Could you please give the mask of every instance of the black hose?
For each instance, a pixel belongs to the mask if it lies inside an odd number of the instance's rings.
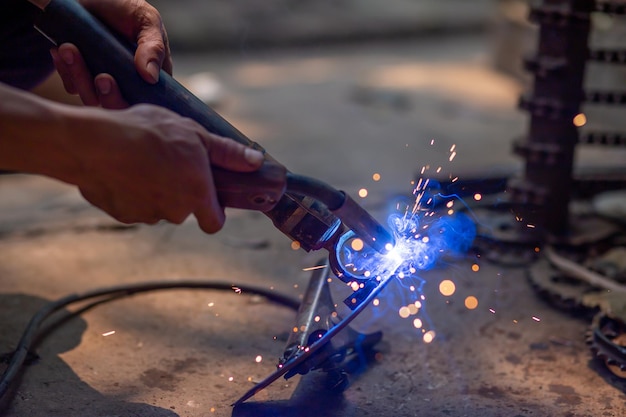
[[[244,285],[237,285],[221,282],[213,282],[189,280],[185,281],[166,281],[124,285],[90,291],[82,294],[73,294],[48,303],[35,313],[24,331],[15,351],[12,355],[7,368],[0,379],[0,402],[18,375],[39,333],[40,327],[46,319],[56,312],[72,304],[92,300],[96,303],[105,302],[135,294],[158,290],[181,289],[232,290],[238,289],[242,292],[264,296],[269,300],[295,310],[299,309],[300,301],[284,295],[262,288]]]

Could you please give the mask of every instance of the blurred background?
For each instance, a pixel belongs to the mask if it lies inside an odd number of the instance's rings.
[[[389,309],[370,324],[383,330],[382,357],[343,394],[334,396],[317,389],[315,374],[277,382],[258,395],[249,407],[231,409],[230,404],[274,369],[293,321],[293,314],[259,297],[196,291],[165,292],[99,306],[69,325],[72,347],[53,337],[40,348],[41,364],[28,370],[6,416],[94,415],[183,416],[483,416],[625,416],[625,382],[593,360],[584,338],[590,319],[578,320],[541,300],[528,282],[529,270],[541,251],[534,241],[496,241],[497,248],[480,248],[420,276],[428,307],[406,318],[398,314],[399,300],[420,296],[416,291],[389,290]],[[528,134],[530,115],[517,107],[521,95],[534,87],[532,77],[523,69],[523,58],[537,49],[538,27],[529,22],[530,5],[524,0],[154,0],[168,31],[174,62],[174,77],[293,172],[318,178],[346,191],[383,222],[400,197],[414,198],[412,192],[421,177],[499,179],[522,174],[525,162],[513,153],[513,141]],[[0,200],[0,264],[1,316],[13,324],[0,337],[3,346],[11,346],[34,309],[44,301],[96,287],[164,278],[222,279],[256,285],[300,298],[311,273],[324,254],[299,251],[259,213],[228,209],[225,230],[211,237],[199,232],[193,218],[181,225],[120,225],[88,205],[72,187],[40,178],[16,175],[0,177],[1,192],[12,197]],[[619,107],[582,105],[583,121],[570,119],[581,132],[607,129],[625,131],[626,121]],[[595,48],[621,48],[625,28],[619,16],[593,12],[590,44]],[[624,146],[581,146],[575,151],[576,167],[624,168]],[[624,66],[589,63],[584,83],[591,89],[620,90],[626,85]],[[54,99],[78,104],[75,97],[66,96],[54,78],[36,91]],[[485,186],[484,180],[465,200],[478,204]],[[540,273],[552,285],[549,265],[542,263]],[[585,256],[602,252],[594,245],[579,252]],[[435,339],[424,340],[425,330],[437,332]],[[453,281],[451,294],[439,286]],[[548,300],[561,302],[559,290]]]

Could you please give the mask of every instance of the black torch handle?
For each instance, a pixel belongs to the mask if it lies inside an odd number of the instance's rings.
[[[113,76],[120,88],[123,97],[129,104],[148,103],[165,107],[185,117],[189,117],[202,125],[210,132],[233,139],[238,142],[256,149],[263,150],[261,146],[253,142],[179,83],[164,71],[160,70],[159,81],[155,84],[150,84],[142,79],[134,65],[134,52],[112,34],[110,30],[74,0],[52,0],[45,8],[36,24],[36,28],[57,45],[70,42],[77,46],[92,74],[107,73]]]

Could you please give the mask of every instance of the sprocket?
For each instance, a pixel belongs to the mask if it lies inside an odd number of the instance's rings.
[[[606,366],[612,373],[620,378],[626,378],[626,324],[616,319],[611,318],[603,313],[599,313],[594,318],[590,329],[587,335],[587,343],[595,356],[599,359],[603,361]]]
[[[564,311],[575,314],[590,317],[598,310],[582,303],[585,294],[593,292],[596,288],[584,282],[567,276],[554,267],[545,259],[540,259],[526,269],[527,278],[534,290],[545,300],[553,306]]]

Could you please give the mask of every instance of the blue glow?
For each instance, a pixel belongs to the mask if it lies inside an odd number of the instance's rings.
[[[442,215],[433,211],[418,211],[414,213],[407,211],[403,213],[395,212],[388,217],[388,224],[396,240],[396,246],[388,253],[383,255],[366,246],[358,245],[351,245],[351,241],[347,240],[340,249],[339,258],[349,278],[359,281],[372,279],[381,280],[393,275],[401,279],[410,276],[416,276],[417,271],[432,269],[445,255],[460,255],[469,249],[476,235],[475,223],[467,215],[460,213]]]

